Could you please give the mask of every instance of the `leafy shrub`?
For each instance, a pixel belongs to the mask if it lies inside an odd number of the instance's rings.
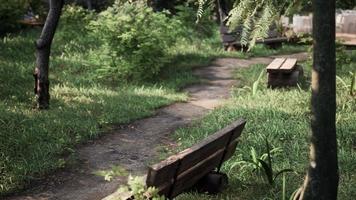
[[[114,5],[101,13],[99,15],[97,20],[91,22],[89,27],[98,39],[102,40],[104,44],[103,52],[105,56],[106,64],[96,71],[100,77],[110,78],[114,80],[137,81],[151,78],[158,74],[167,61],[169,48],[174,44],[180,22],[169,18],[166,12],[155,12],[142,1],[128,2],[116,1]]]
[[[211,17],[213,16],[212,10],[210,9],[205,10],[200,18],[198,22],[196,21],[197,17],[197,10],[194,6],[187,3],[186,5],[182,5],[176,6],[176,10],[177,10],[175,18],[180,21],[181,21],[183,26],[182,27],[186,37],[198,37],[200,38],[203,37],[212,37],[216,28],[216,22],[213,21]]]
[[[67,34],[68,37],[73,37],[72,33],[73,34],[82,34],[87,32],[87,29],[85,28],[91,21],[95,19],[95,15],[94,12],[88,10],[83,8],[83,7],[72,5],[66,5],[63,9],[63,10],[60,21],[60,29]]]
[[[145,183],[145,178],[143,177],[132,177],[131,174],[128,178],[128,182],[127,187],[123,187],[119,188],[119,191],[123,193],[128,193],[133,197],[129,199],[142,200],[162,200],[166,199],[164,197],[159,195],[157,189],[153,187],[147,187]]]
[[[353,9],[356,5],[356,0],[336,0],[336,7],[342,9]]]
[[[21,17],[25,12],[26,4],[26,0],[5,0],[0,3],[0,34],[3,34],[16,27],[17,25],[16,21],[20,19]]]

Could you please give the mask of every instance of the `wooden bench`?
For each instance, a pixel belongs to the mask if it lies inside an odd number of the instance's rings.
[[[288,41],[288,38],[286,37],[278,37],[274,38],[267,38],[262,40],[258,40],[257,39],[256,44],[263,44],[267,46],[267,47],[272,49],[276,49],[281,47],[283,43]],[[235,42],[228,43],[224,43],[225,49],[226,50],[228,50],[229,46],[233,46],[236,49],[240,49],[245,50],[243,49],[248,49],[248,47],[244,47],[239,41],[235,41]]]
[[[223,129],[211,135],[197,144],[177,154],[172,156],[161,162],[150,167],[149,168],[146,182],[147,186],[154,186],[159,190],[159,194],[164,195],[167,199],[171,199],[195,186],[199,191],[204,192],[215,193],[220,191],[223,187],[224,183],[227,183],[227,176],[221,173],[220,174],[220,169],[224,161],[225,161],[232,157],[237,146],[238,138],[241,134],[246,122],[245,120],[240,119]]]
[[[297,86],[297,85],[299,78],[303,73],[302,69],[301,67],[297,65],[297,59],[293,58],[275,58],[266,68],[268,75],[268,87],[274,88],[279,87],[288,87]]]
[[[22,25],[34,27],[39,27],[44,26],[44,22],[38,20],[32,19],[34,20],[29,20],[25,19],[27,20],[23,19],[25,20],[19,20],[18,23]]]

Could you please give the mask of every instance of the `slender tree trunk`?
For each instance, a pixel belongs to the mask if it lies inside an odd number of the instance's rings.
[[[34,91],[37,97],[37,105],[39,109],[49,109],[49,101],[50,97],[49,92],[49,81],[48,77],[49,71],[49,60],[51,48],[52,41],[57,27],[64,1],[65,0],[49,0],[49,12],[47,16],[45,24],[39,39],[35,42],[36,50],[36,66],[34,74],[35,84]]]
[[[92,0],[86,0],[87,5],[87,9],[90,10],[94,9],[93,8],[92,4]]]
[[[336,69],[335,52],[335,0],[313,0],[313,34],[314,48],[313,61],[312,84],[312,118],[311,125],[312,131],[310,151],[310,161],[306,179],[303,185],[295,199],[304,200],[336,200],[337,198],[339,175],[338,171],[337,148],[335,120],[336,108],[336,78],[335,73]]]

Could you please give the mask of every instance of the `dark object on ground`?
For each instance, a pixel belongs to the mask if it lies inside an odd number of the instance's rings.
[[[241,134],[246,122],[245,120],[240,119],[223,129],[217,132],[195,145],[177,154],[172,156],[161,162],[150,167],[147,176],[147,186],[155,186],[159,191],[159,195],[164,195],[167,199],[171,199],[188,190],[194,188],[202,192],[206,192],[213,194],[220,192],[227,183],[227,177],[219,172],[223,162],[231,158],[235,151],[238,142],[238,138]]]
[[[303,70],[302,67],[297,65],[297,59],[293,58],[276,58],[268,65],[266,69],[268,74],[268,87],[274,88],[281,87],[293,87],[297,86],[299,79],[303,74]]]
[[[226,174],[219,172],[212,171],[199,180],[197,184],[191,189],[195,190],[200,193],[206,193],[214,195],[219,193],[223,191],[226,187],[228,183],[228,178]]]

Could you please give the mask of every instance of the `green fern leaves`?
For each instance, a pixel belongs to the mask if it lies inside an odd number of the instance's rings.
[[[298,0],[235,0],[233,8],[231,9],[227,18],[226,23],[229,26],[230,30],[235,30],[238,28],[242,29],[241,35],[239,36],[241,44],[250,48],[254,46],[257,40],[261,40],[268,37],[268,34],[272,25],[278,21],[279,17],[283,14],[288,14],[287,12],[291,11],[295,5],[299,5]],[[198,18],[202,16],[204,4],[206,4],[209,0],[198,0],[199,8],[197,14]]]

